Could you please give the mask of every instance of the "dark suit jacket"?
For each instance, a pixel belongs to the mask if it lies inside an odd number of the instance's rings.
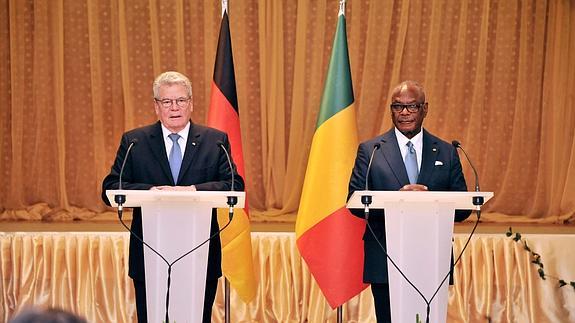
[[[382,135],[360,144],[358,150],[348,189],[348,199],[355,190],[365,190],[365,182],[367,167],[372,150],[376,144],[380,144],[380,148],[374,154],[369,176],[369,190],[398,190],[405,185],[409,184],[409,180],[398,144],[394,129],[394,128]],[[467,187],[457,151],[452,145],[438,138],[423,129],[422,163],[417,183],[427,186],[430,191],[466,191]],[[368,283],[387,283],[388,279],[387,270],[387,259],[371,233],[367,228],[363,236],[365,257],[364,264],[364,281]],[[383,210],[372,210],[368,221],[378,239],[385,246],[385,223]],[[462,221],[468,217],[471,211],[456,210],[455,221]],[[363,210],[353,208],[352,213],[357,216],[364,217]],[[435,165],[435,161],[441,161],[444,165]]]
[[[111,189],[118,189],[119,173],[129,145],[134,138],[138,141],[132,148],[124,169],[121,188],[131,190],[147,190],[154,186],[167,185],[175,185],[171,173],[160,122],[129,131],[123,134],[116,158],[109,175],[103,180],[102,189],[102,199],[110,206],[104,191]],[[224,151],[216,144],[221,141],[230,152],[230,147],[228,139],[225,133],[215,129],[191,123],[178,181],[178,185],[183,186],[195,185],[197,190],[204,191],[221,191],[230,190],[231,184],[231,173]],[[131,235],[130,242],[129,269],[129,276],[136,280],[145,280],[144,268],[143,245]],[[210,242],[208,259],[207,280],[213,280],[221,277],[221,244],[219,236]],[[133,232],[145,240],[142,236],[142,221],[140,208],[134,208],[131,228]],[[235,172],[234,177],[235,181],[234,190],[244,190],[244,180]],[[217,218],[214,210],[212,215],[211,234],[217,232],[218,228]]]

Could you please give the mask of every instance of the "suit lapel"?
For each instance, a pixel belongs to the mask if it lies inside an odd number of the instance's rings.
[[[392,129],[383,135],[382,136],[382,142],[381,146],[383,155],[394,175],[399,183],[400,186],[405,186],[403,185],[409,184],[409,180],[405,166],[398,144],[393,127]]]
[[[191,165],[197,158],[197,154],[195,153],[200,144],[201,140],[201,134],[198,130],[194,125],[193,122],[191,122],[185,150],[180,171],[179,176],[178,182],[180,182],[188,169]]]
[[[437,141],[435,137],[431,135],[424,129],[423,132],[423,139],[422,162],[421,169],[418,180],[418,183],[426,185],[431,177],[432,173],[435,168],[435,162],[439,153],[439,149]]]
[[[165,144],[162,131],[160,122],[158,121],[150,134],[148,138],[150,142],[149,146],[154,156],[163,172],[167,177],[173,181],[169,164],[168,157],[167,159]]]

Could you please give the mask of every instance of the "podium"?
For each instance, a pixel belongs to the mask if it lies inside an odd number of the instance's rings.
[[[483,196],[485,202],[494,196],[492,192],[452,192],[430,191],[355,191],[348,202],[346,207],[356,209],[365,209],[360,197],[367,195],[372,196],[371,209],[385,209],[386,247],[387,253],[411,282],[417,287],[427,300],[431,298],[450,269],[454,216],[455,210],[473,210],[477,208],[472,202],[473,197]],[[416,322],[416,314],[424,323],[426,315],[426,303],[413,287],[406,281],[388,259],[388,276],[392,322]],[[446,322],[448,298],[448,281],[445,281],[430,305],[430,322]]]
[[[235,196],[239,199],[236,208],[243,208],[245,201],[245,193],[233,191],[161,191],[139,190],[107,190],[106,194],[113,207],[117,207],[113,196],[121,194],[127,196],[123,207],[141,207],[142,211],[143,240],[160,253],[168,262],[172,262],[210,237],[212,208],[227,207],[227,196]],[[180,260],[172,266],[169,309],[170,321],[181,323],[202,321],[209,244],[205,245]],[[149,322],[163,322],[165,318],[165,306],[167,287],[167,264],[148,248],[144,245],[144,254],[146,285],[147,311]]]

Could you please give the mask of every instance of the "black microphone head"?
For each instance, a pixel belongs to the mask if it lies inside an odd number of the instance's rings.
[[[218,141],[215,143],[219,146],[224,146],[224,143],[222,141]]]
[[[134,138],[130,140],[130,144],[137,144],[138,143],[138,139],[136,138]]]
[[[373,149],[378,149],[382,146],[381,145],[380,143],[376,143],[375,145],[374,143]]]
[[[459,148],[461,145],[459,141],[455,140],[454,141],[453,139],[452,144],[455,148]]]

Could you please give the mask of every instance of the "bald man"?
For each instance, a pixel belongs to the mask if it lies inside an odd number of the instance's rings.
[[[415,81],[405,81],[393,88],[391,100],[391,116],[394,127],[387,132],[360,144],[349,184],[348,197],[356,190],[364,190],[367,168],[370,156],[375,146],[381,147],[375,151],[369,176],[369,190],[393,191],[397,190],[442,191],[466,191],[467,187],[457,151],[452,145],[427,132],[422,126],[428,111],[428,105],[423,87]],[[371,284],[371,288],[374,300],[377,322],[391,322],[387,261],[385,254],[378,244],[373,234],[366,228],[363,238],[364,242],[364,282]],[[368,221],[379,241],[386,247],[384,210],[372,210]],[[455,221],[463,221],[469,216],[470,211],[455,211]],[[358,217],[364,217],[363,210],[356,209],[351,212]]]

